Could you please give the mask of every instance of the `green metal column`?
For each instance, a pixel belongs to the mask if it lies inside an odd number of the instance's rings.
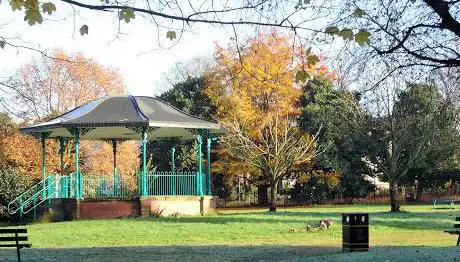
[[[116,140],[112,140],[113,154],[113,192],[114,196],[118,196],[118,185],[117,166],[117,142]]]
[[[145,127],[142,131],[142,175],[141,179],[142,185],[142,196],[147,196],[147,190],[146,171],[146,152],[147,134]]]
[[[42,191],[42,195],[43,199],[46,198],[46,194],[45,190],[46,184],[46,164],[45,160],[46,156],[46,141],[45,136],[42,132],[41,138],[42,152],[42,179],[43,183],[42,184],[43,186]]]
[[[64,159],[63,161],[64,155],[64,139],[65,138],[61,137],[59,139],[59,145],[60,165],[59,175],[61,178],[64,174],[63,175],[64,165]],[[56,198],[57,197],[63,197],[62,191],[63,193],[63,188],[61,187],[60,180],[57,180],[56,183],[57,183],[57,187],[55,188],[61,188],[57,194]]]
[[[59,138],[60,146],[59,152],[60,154],[60,176],[61,176],[65,175],[63,174],[64,166],[64,142],[65,142],[63,137],[61,137]]]
[[[197,185],[197,195],[203,196],[203,185],[202,180],[203,182],[202,175],[202,130],[200,130],[200,134],[197,136],[198,146],[198,166]]]
[[[74,131],[75,154],[75,188],[76,194],[75,194],[77,199],[81,199],[82,195],[82,185],[80,185],[81,182],[79,168],[79,130],[75,128]]]
[[[211,180],[211,137],[210,139],[209,134],[208,132],[207,145],[207,162],[206,160],[207,166],[207,195],[212,195]]]
[[[176,185],[175,168],[175,149],[173,146],[171,149],[171,195],[175,196],[176,194]]]

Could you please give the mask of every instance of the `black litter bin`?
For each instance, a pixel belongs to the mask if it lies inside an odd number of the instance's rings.
[[[369,213],[348,213],[342,214],[343,244],[343,251],[346,252],[364,251],[368,251],[369,247]]]

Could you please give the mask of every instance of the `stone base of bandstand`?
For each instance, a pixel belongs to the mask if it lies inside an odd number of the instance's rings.
[[[108,200],[92,200],[65,198],[52,199],[49,204],[48,212],[45,216],[47,220],[58,222],[59,221],[68,221],[78,219],[104,219],[141,216],[145,217],[150,216],[169,216],[192,215],[200,215],[216,211],[216,198],[211,196],[150,196],[148,197],[142,197],[131,200],[112,199]]]
[[[210,212],[214,212],[216,208],[216,198],[211,196],[152,196],[148,197],[140,197],[141,209],[141,216],[160,216],[183,215],[196,215],[205,214]]]

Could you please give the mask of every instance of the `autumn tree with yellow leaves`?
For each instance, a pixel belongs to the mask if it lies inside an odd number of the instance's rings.
[[[122,77],[118,70],[103,65],[81,54],[69,54],[55,49],[53,53],[54,59],[43,58],[31,61],[23,65],[4,87],[1,96],[9,99],[3,99],[2,106],[24,125],[43,121],[59,115],[88,102],[106,96],[124,95],[126,91]],[[20,135],[17,126],[9,132],[0,137],[0,166],[11,166],[32,179],[40,177],[41,153],[41,143],[32,137]],[[80,150],[82,170],[84,172],[98,174],[112,174],[112,148],[109,143],[101,141],[82,141]],[[119,147],[118,156],[118,168],[121,175],[133,176],[139,164],[138,157],[138,144],[130,142],[125,142]],[[46,167],[48,173],[57,173],[61,171],[59,165],[59,144],[52,139],[48,139],[46,147]],[[73,153],[73,144],[70,140],[65,149],[64,168],[63,173],[72,172],[74,168]]]
[[[251,166],[254,170],[253,174],[258,174],[270,187],[270,211],[276,211],[277,182],[289,172],[294,165],[311,161],[318,152],[315,141],[315,134],[303,133],[295,123],[299,113],[298,107],[302,83],[295,80],[306,79],[321,75],[332,77],[326,67],[320,65],[319,58],[303,46],[292,44],[287,36],[281,35],[276,30],[256,36],[246,41],[243,46],[223,48],[219,46],[216,50],[217,67],[210,73],[208,84],[205,92],[216,107],[216,117],[229,131],[228,136],[222,139],[223,143],[220,155],[223,162],[235,161],[240,162],[242,167]]]

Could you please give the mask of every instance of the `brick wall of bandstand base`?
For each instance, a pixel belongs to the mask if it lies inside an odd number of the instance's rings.
[[[153,197],[143,197],[132,200],[88,200],[66,199],[53,199],[50,205],[49,212],[51,221],[67,221],[77,219],[96,219],[115,218],[135,216],[146,216],[155,215],[168,216],[176,214],[185,215],[199,215],[215,211],[216,205],[216,198],[209,196],[157,196]]]

